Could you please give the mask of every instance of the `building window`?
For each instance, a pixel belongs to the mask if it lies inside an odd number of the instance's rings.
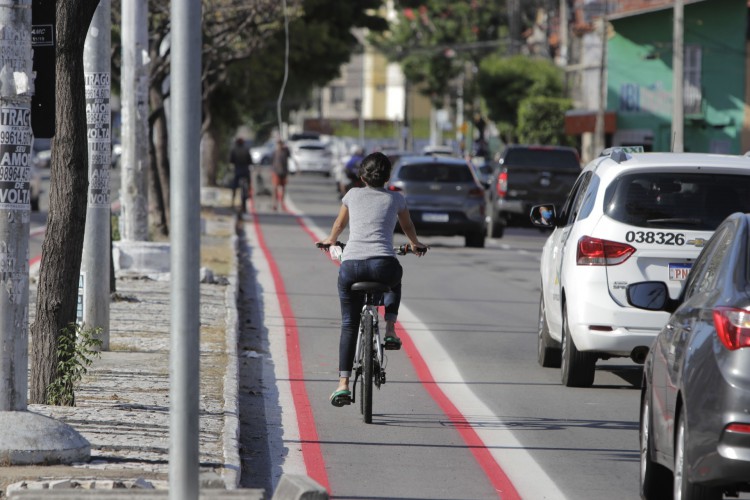
[[[702,110],[701,71],[702,50],[700,46],[696,45],[686,45],[684,51],[684,110],[685,114],[700,114]]]
[[[330,86],[330,103],[340,103],[345,101],[345,88],[342,86]]]

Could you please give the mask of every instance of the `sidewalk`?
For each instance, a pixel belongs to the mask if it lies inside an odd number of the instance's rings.
[[[61,489],[79,488],[94,489],[149,489],[166,490],[168,483],[169,453],[169,400],[170,287],[168,273],[145,273],[119,271],[116,283],[117,292],[111,303],[110,334],[110,350],[94,361],[76,393],[76,407],[29,405],[28,410],[66,422],[82,434],[91,444],[91,461],[83,464],[43,466],[0,466],[0,497],[18,495],[18,490]],[[240,463],[238,444],[237,316],[236,305],[237,283],[237,254],[235,246],[235,216],[229,208],[229,191],[224,189],[205,190],[202,197],[201,266],[210,269],[201,285],[200,428],[200,480],[204,498],[207,492],[238,488]],[[35,312],[36,280],[32,276],[30,298],[30,323]],[[245,498],[264,498],[263,490],[243,490]]]

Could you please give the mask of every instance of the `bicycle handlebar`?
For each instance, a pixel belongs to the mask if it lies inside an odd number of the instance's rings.
[[[409,253],[412,253],[418,256],[424,255],[429,247],[424,247],[423,251],[419,251],[413,252],[410,244],[406,243],[394,248],[394,252],[395,251],[397,255],[405,255]],[[329,250],[331,244],[324,244],[317,242],[315,247],[326,250]],[[339,246],[342,250],[347,245],[340,241],[336,241],[335,246]]]

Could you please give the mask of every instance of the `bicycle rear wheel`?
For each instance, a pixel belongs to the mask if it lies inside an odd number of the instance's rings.
[[[247,178],[242,177],[240,181],[240,187],[241,209],[241,213],[246,213],[248,208],[247,204],[249,196],[249,182]]]
[[[363,334],[362,338],[364,343],[362,353],[363,354],[362,373],[363,377],[361,387],[361,409],[364,423],[372,423],[373,387],[374,354],[373,345],[373,326],[374,320],[371,314],[367,313],[362,316],[363,328]]]

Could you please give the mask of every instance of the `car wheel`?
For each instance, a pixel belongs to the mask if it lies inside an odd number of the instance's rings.
[[[496,215],[492,209],[487,217],[487,237],[492,238],[502,238],[504,231],[504,224],[500,223],[497,219]]]
[[[563,305],[563,317],[561,367],[561,379],[563,384],[568,387],[589,387],[593,384],[595,373],[595,369],[596,355],[591,353],[578,351],[569,329],[567,314],[567,306]]]
[[[677,426],[677,430],[675,446],[674,481],[673,485],[674,491],[674,497],[683,500],[719,500],[724,496],[721,488],[703,486],[698,484],[690,483],[688,475],[689,466],[686,455],[686,447],[689,437],[685,415],[684,406],[680,411]]]
[[[559,368],[561,364],[561,353],[560,349],[552,345],[553,342],[549,334],[543,297],[543,293],[540,293],[538,321],[538,362],[541,367]]]
[[[485,235],[483,231],[475,231],[469,233],[465,235],[465,246],[475,248],[484,248],[485,244]]]
[[[669,470],[651,459],[651,451],[653,448],[653,439],[651,433],[651,419],[650,404],[647,389],[644,393],[641,411],[640,428],[640,492],[642,500],[658,500],[672,498],[672,478]]]

